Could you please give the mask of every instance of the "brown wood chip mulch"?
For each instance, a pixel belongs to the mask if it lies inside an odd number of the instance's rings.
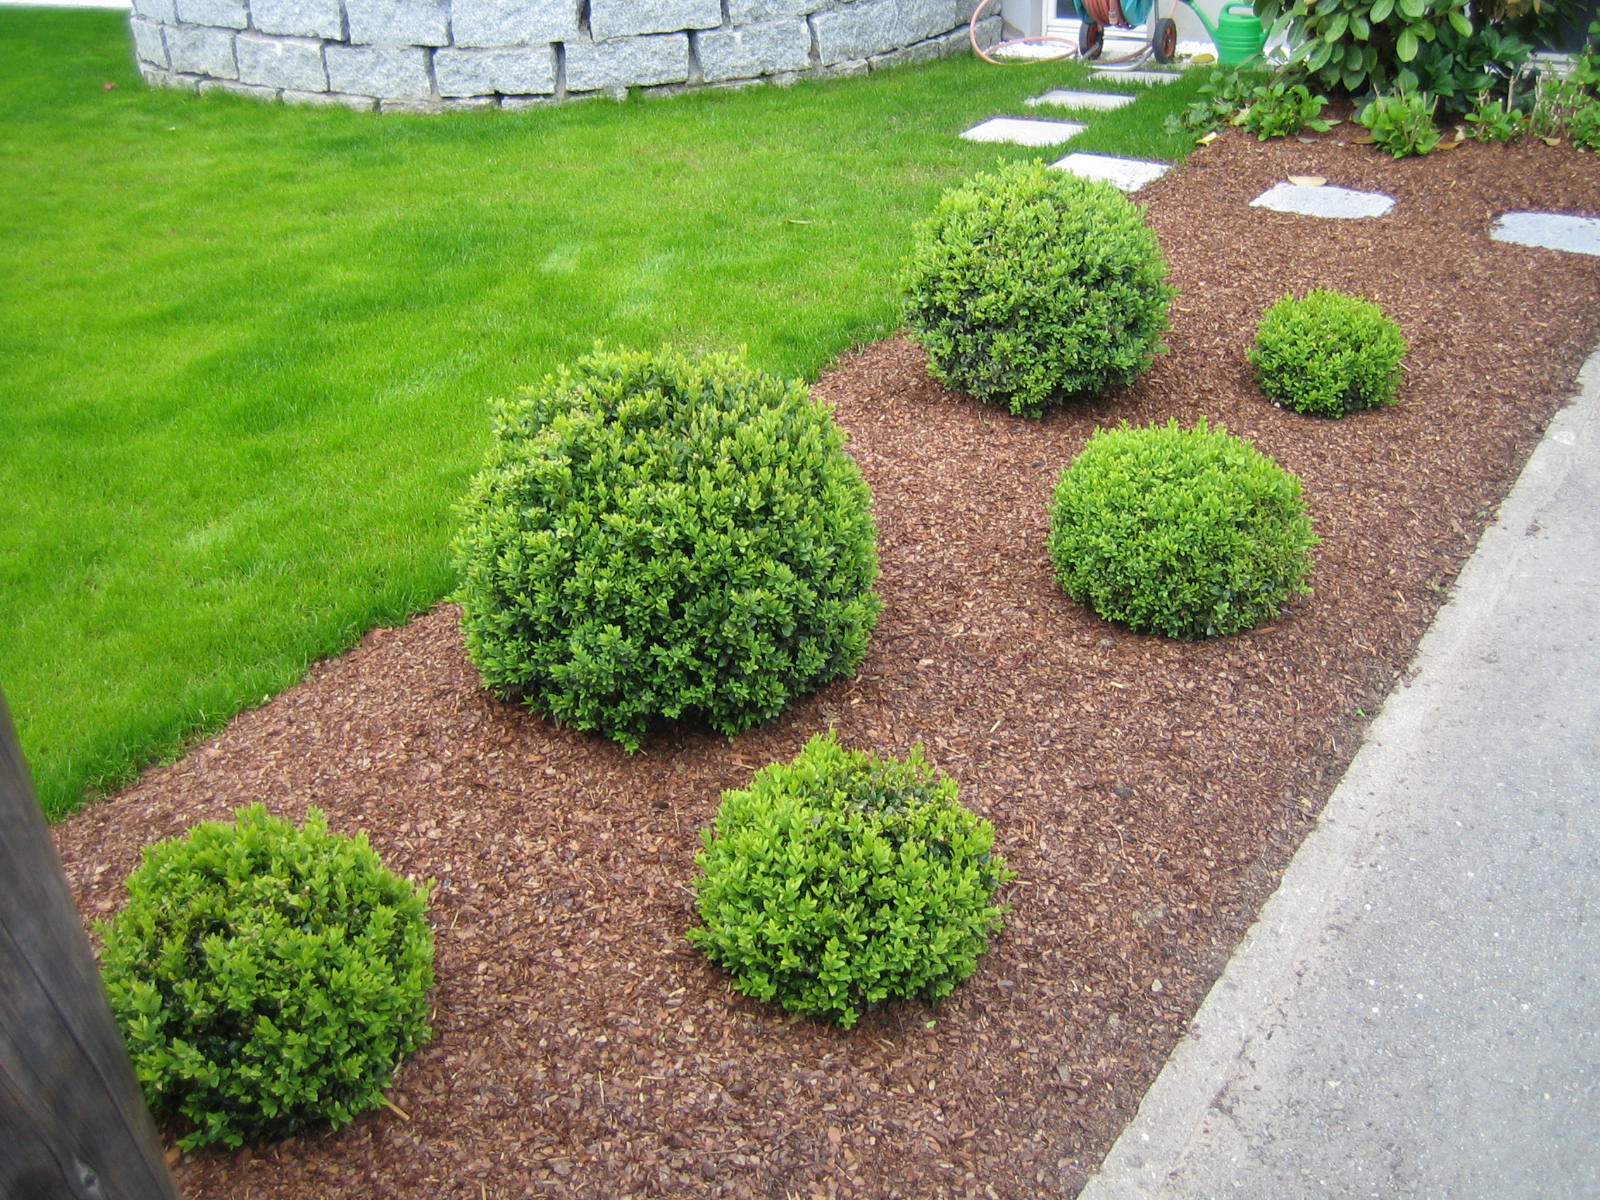
[[[176,763],[56,829],[67,871],[86,918],[110,915],[142,845],[259,799],[297,821],[315,803],[341,831],[363,830],[396,870],[434,879],[439,971],[434,1040],[396,1075],[392,1103],[344,1129],[239,1152],[198,1151],[175,1168],[189,1198],[833,1197],[1071,1197],[1119,1133],[1355,752],[1367,720],[1400,677],[1462,563],[1600,336],[1600,258],[1498,244],[1487,233],[1500,212],[1529,208],[1600,217],[1600,157],[1540,143],[1473,145],[1395,163],[1340,128],[1314,139],[1259,144],[1235,129],[1141,194],[1180,288],[1167,353],[1129,389],[1032,422],[936,387],[916,347],[897,339],[852,354],[816,386],[843,424],[876,496],[885,609],[864,669],[733,742],[692,732],[660,738],[635,757],[492,700],[479,688],[449,608],[382,631]],[[830,726],[846,744],[900,754],[918,740],[997,832],[1018,879],[1006,891],[1014,910],[974,976],[937,1009],[898,1003],[844,1032],[744,1000],[691,947],[693,855],[721,794]],[[1129,634],[1076,607],[1054,584],[1044,546],[1052,484],[1097,426],[1205,418],[1245,436],[1302,478],[1320,536],[1311,596],[1259,631],[1199,645]],[[1399,405],[1335,422],[1278,411],[1256,391],[1244,354],[1266,305],[1315,285],[1369,296],[1399,321],[1412,347]],[[1248,201],[1290,174],[1390,193],[1399,204],[1381,220],[1321,220],[1251,208]]]

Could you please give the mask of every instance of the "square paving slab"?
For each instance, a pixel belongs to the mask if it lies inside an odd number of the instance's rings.
[[[1252,206],[1267,208],[1276,211],[1329,218],[1366,218],[1382,216],[1391,210],[1395,203],[1394,198],[1382,193],[1358,191],[1335,186],[1308,186],[1286,182],[1280,182],[1250,202]]]
[[[1119,93],[1093,92],[1056,89],[1039,96],[1028,99],[1026,103],[1031,106],[1045,105],[1083,110],[1110,111],[1134,101],[1135,96]]]
[[[1600,219],[1542,212],[1510,212],[1502,215],[1491,230],[1491,238],[1507,243],[1600,256]]]
[[[1082,132],[1087,127],[1079,123],[1004,117],[998,117],[987,120],[960,135],[967,140],[982,142],[1008,142],[1031,146],[1047,146],[1060,144]]]
[[[1124,191],[1131,192],[1160,177],[1170,169],[1170,164],[1145,160],[1137,160],[1085,153],[1073,153],[1050,165],[1055,168],[1086,178],[1110,182]]]
[[[1094,68],[1091,73],[1094,79],[1127,81],[1148,84],[1168,84],[1180,78],[1180,73],[1167,71],[1121,70],[1108,68]]]

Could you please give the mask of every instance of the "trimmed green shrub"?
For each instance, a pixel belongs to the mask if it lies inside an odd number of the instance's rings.
[[[829,409],[811,400],[804,385],[760,373],[727,356],[690,357],[666,349],[654,354],[597,351],[498,410],[493,445],[466,501],[455,546],[466,646],[489,689],[576,729],[603,732],[632,752],[659,721],[697,718],[730,737],[777,714],[794,697],[854,671],[864,656],[880,607],[870,492]]]
[[[1097,431],[1061,478],[1054,493],[1048,549],[1063,589],[1102,617],[1140,631],[1191,640],[1246,631],[1276,616],[1294,595],[1308,594],[1309,552],[1316,542],[1298,478],[1219,425],[1213,432],[1202,418],[1192,431],[1176,424]]]
[[[994,828],[959,804],[957,783],[931,769],[917,747],[905,761],[843,749],[831,734],[814,737],[790,764],[771,764],[757,773],[748,789],[727,791],[696,862],[704,873],[695,880],[703,926],[689,931],[689,940],[732,974],[734,986],[745,995],[850,1028],[864,1011],[894,998],[940,999],[970,974],[1006,910],[994,903],[994,892],[1013,875],[993,852]]]
[[[1397,392],[1407,343],[1399,327],[1374,302],[1325,289],[1312,289],[1302,300],[1286,295],[1265,311],[1248,357],[1255,367],[1258,385],[1274,401],[1299,413],[1338,418],[1350,412],[1393,402]]]
[[[238,812],[234,825],[209,822],[145,850],[143,864],[128,879],[129,901],[119,916],[101,926],[103,979],[151,1111],[193,1123],[181,1147],[285,1137],[323,1120],[339,1127],[378,1103],[399,1062],[427,1040],[434,947],[425,912],[426,886],[415,888],[385,868],[364,838],[331,834],[322,813],[311,807],[302,830],[256,805]]]
[[[1040,415],[1046,406],[1129,382],[1149,365],[1164,330],[1174,289],[1166,285],[1166,267],[1155,233],[1145,224],[1142,211],[1111,184],[1088,180],[1031,161],[1010,163],[943,194],[930,218],[919,224],[902,279],[908,326],[928,355],[932,373],[951,387],[1019,414]]]

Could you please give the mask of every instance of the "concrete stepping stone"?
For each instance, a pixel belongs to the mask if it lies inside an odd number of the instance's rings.
[[[1134,96],[1121,93],[1093,92],[1056,89],[1025,101],[1030,106],[1048,105],[1073,109],[1100,111],[1111,111],[1134,101]]]
[[[1146,160],[1138,160],[1079,152],[1068,155],[1051,166],[1085,178],[1109,182],[1126,192],[1132,192],[1162,176],[1170,169],[1170,164]]]
[[[1491,238],[1506,243],[1600,256],[1600,219],[1544,212],[1509,212],[1502,215],[1491,230]]]
[[[1091,69],[1091,77],[1098,79],[1113,79],[1155,85],[1171,83],[1181,77],[1180,72],[1135,70],[1120,70],[1108,67]]]
[[[1009,142],[1032,146],[1047,146],[1060,144],[1082,132],[1087,127],[1079,123],[1003,117],[996,117],[985,121],[961,134],[964,139],[979,142]]]
[[[1383,193],[1359,191],[1335,186],[1311,186],[1289,182],[1280,182],[1250,202],[1251,206],[1267,208],[1276,211],[1328,218],[1349,219],[1379,217],[1390,211],[1395,203],[1394,198]]]

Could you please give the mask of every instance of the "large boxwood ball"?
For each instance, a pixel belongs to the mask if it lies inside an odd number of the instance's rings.
[[[1054,493],[1048,550],[1063,588],[1104,618],[1135,630],[1192,640],[1249,630],[1278,615],[1293,596],[1309,593],[1310,549],[1317,543],[1298,478],[1220,425],[1213,431],[1202,418],[1191,431],[1176,424],[1097,431],[1061,478]]]
[[[185,836],[151,846],[128,882],[129,901],[119,915],[101,927],[103,976],[112,1007],[152,1112],[186,1119],[192,1126],[180,1146],[279,1138],[324,1121],[336,1126],[379,1104],[399,1062],[428,1040],[434,945],[425,910],[426,888],[411,885],[384,867],[365,838],[330,833],[323,815],[312,807],[302,829],[268,814],[260,804],[237,812],[234,824],[202,823]]]
[[[1166,284],[1166,267],[1156,235],[1145,223],[1141,210],[1110,184],[1084,179],[1033,161],[1009,163],[946,193],[917,232],[902,278],[907,326],[926,352],[932,373],[952,388],[1020,414],[1039,415],[1047,406],[1130,382],[1153,361],[1175,291]]]
[[[757,773],[748,789],[725,792],[712,829],[705,832],[696,888],[703,925],[689,932],[689,940],[730,973],[735,987],[748,996],[849,1027],[866,1011],[894,998],[940,999],[971,973],[1004,912],[994,894],[1012,874],[993,850],[994,828],[959,803],[957,784],[928,765],[918,747],[905,761],[842,748],[831,734],[814,737],[791,763],[773,763]]]
[[[465,503],[456,549],[466,646],[489,689],[575,729],[599,731],[635,751],[658,722],[695,719],[730,737],[777,714],[793,698],[854,671],[864,656],[880,609],[870,492],[829,409],[811,399],[803,385],[753,370],[732,356],[696,358],[666,349],[653,353],[597,351],[500,409],[488,461]]]

